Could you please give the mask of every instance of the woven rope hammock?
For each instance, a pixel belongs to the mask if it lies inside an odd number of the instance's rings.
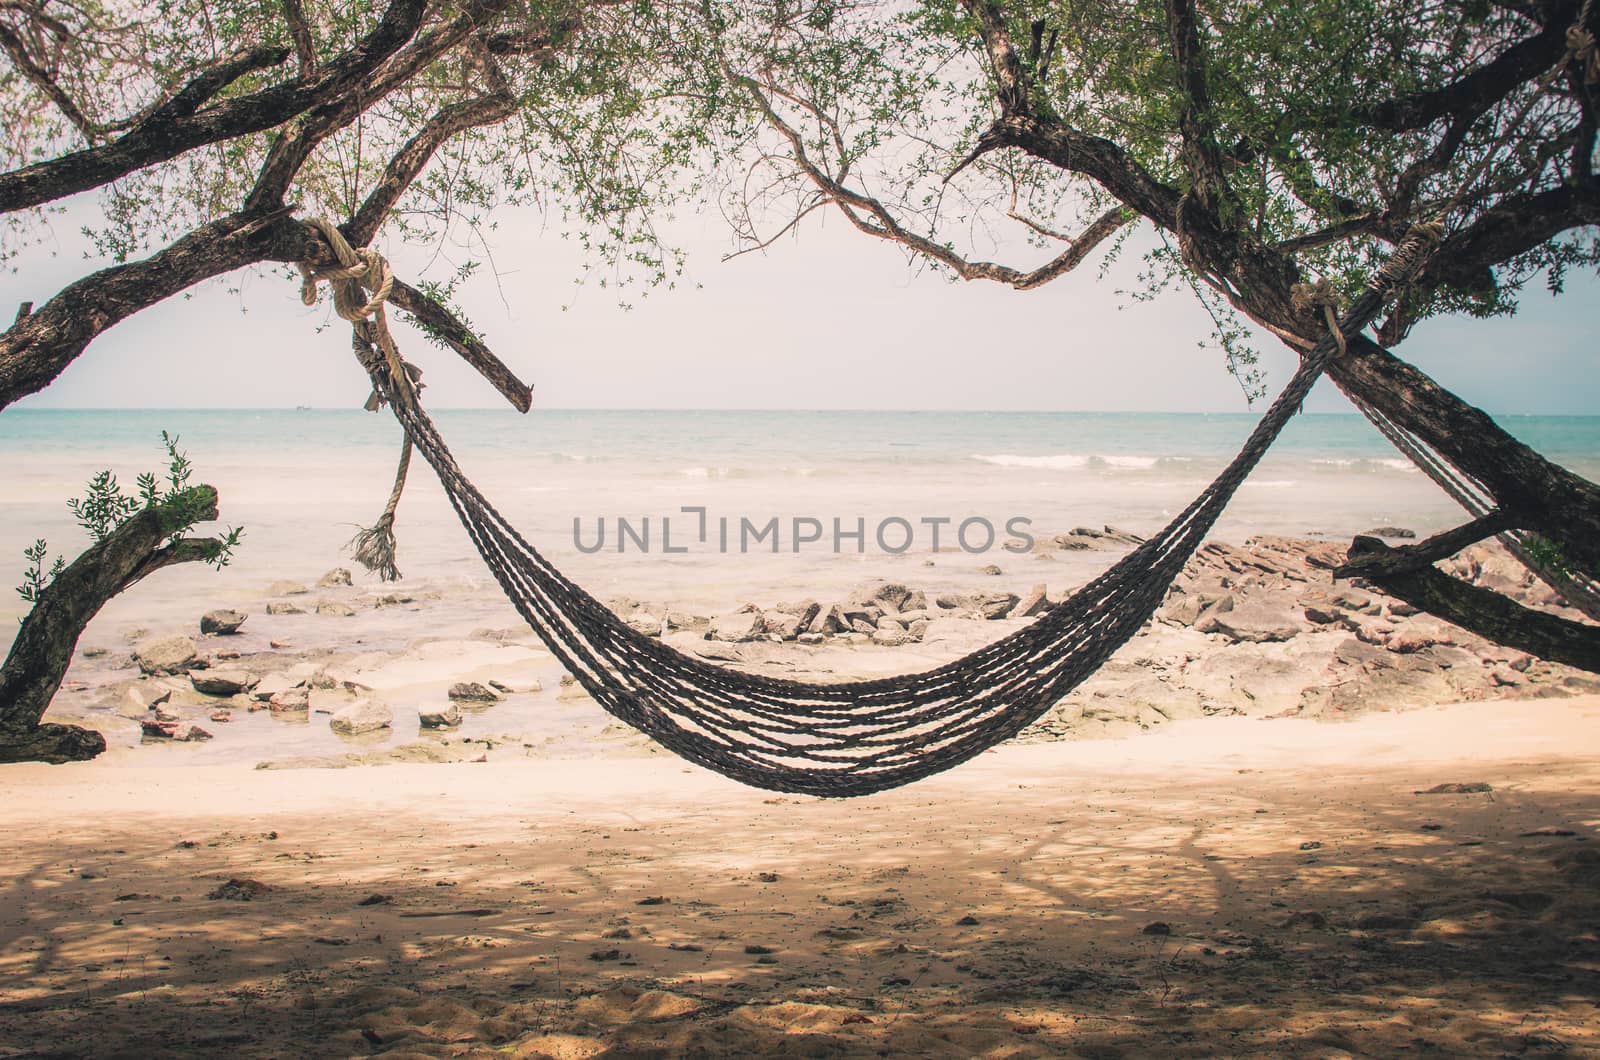
[[[314,300],[317,280],[331,281],[340,315],[353,321],[355,350],[405,432],[406,442],[431,465],[468,535],[512,604],[561,663],[605,710],[684,758],[754,787],[837,798],[864,795],[911,783],[962,763],[1020,732],[1097,669],[1147,622],[1234,494],[1299,407],[1336,349],[1375,319],[1390,292],[1412,275],[1439,239],[1436,229],[1420,225],[1327,336],[1303,358],[1295,374],[1258,422],[1238,454],[1181,514],[1113,567],[1015,633],[935,669],[883,679],[809,684],[713,665],[636,631],[557,569],[504,518],[466,477],[417,398],[417,384],[387,330],[381,297],[368,298],[363,287],[381,291],[387,269],[374,252],[354,250],[330,223],[315,224],[333,248],[341,267],[305,276],[307,297]]]

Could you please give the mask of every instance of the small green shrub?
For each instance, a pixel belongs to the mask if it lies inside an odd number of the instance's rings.
[[[162,431],[162,443],[169,460],[164,479],[149,471],[137,477],[138,497],[126,495],[112,470],[99,471],[87,483],[84,496],[68,500],[68,509],[95,544],[103,541],[126,521],[145,510],[156,509],[163,536],[163,546],[186,533],[200,521],[208,507],[207,498],[201,487],[189,485],[194,465],[178,447],[179,437]],[[41,593],[65,567],[65,560],[58,556],[50,563],[47,542],[40,538],[23,553],[29,564],[16,591],[26,603],[36,603]],[[228,565],[243,535],[243,527],[229,529],[204,543],[205,561],[219,569]]]

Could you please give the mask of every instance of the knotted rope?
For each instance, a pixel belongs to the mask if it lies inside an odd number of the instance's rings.
[[[302,278],[301,299],[308,307],[317,304],[319,283],[326,281],[331,286],[336,314],[352,324],[356,353],[370,374],[380,361],[372,352],[375,346],[392,384],[414,400],[420,372],[403,361],[388,326],[385,307],[395,280],[388,261],[374,249],[353,247],[336,225],[324,218],[310,218],[307,222],[328,245],[339,265],[315,270],[304,262],[296,263]],[[413,446],[410,435],[405,435],[391,495],[380,519],[373,526],[360,529],[348,544],[354,559],[385,582],[397,580],[402,576],[396,564],[397,542],[393,529],[395,516],[406,483]],[[375,387],[365,404],[368,411],[375,411],[384,403],[382,393]]]

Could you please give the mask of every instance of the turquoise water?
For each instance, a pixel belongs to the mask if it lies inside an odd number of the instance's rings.
[[[514,460],[528,464],[599,463],[714,475],[749,475],[803,471],[826,473],[872,464],[921,465],[968,464],[1055,470],[1092,469],[1110,473],[1182,468],[1187,463],[1218,465],[1230,456],[1256,419],[1248,414],[794,411],[538,411],[523,417],[507,410],[441,410],[433,413],[444,435],[463,459]],[[161,430],[175,431],[196,460],[228,460],[266,453],[325,456],[365,449],[393,449],[399,431],[389,417],[352,410],[12,410],[0,416],[0,460],[111,462],[147,453],[154,459]],[[1273,449],[1273,462],[1321,469],[1398,467],[1398,454],[1360,417],[1353,414],[1305,414],[1292,421]],[[1500,421],[1508,431],[1549,457],[1591,477],[1600,472],[1600,417],[1513,416]]]

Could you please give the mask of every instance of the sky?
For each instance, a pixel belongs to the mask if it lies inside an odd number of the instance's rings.
[[[768,251],[722,260],[732,246],[722,220],[713,213],[679,221],[669,235],[690,254],[687,283],[619,306],[616,291],[572,284],[583,264],[575,247],[532,210],[497,214],[492,263],[464,285],[457,300],[500,357],[534,387],[536,408],[918,409],[1238,412],[1249,408],[1215,348],[1199,349],[1213,327],[1191,293],[1174,289],[1153,302],[1136,303],[1120,291],[1133,286],[1138,255],[1129,253],[1102,278],[1094,261],[1040,289],[1022,293],[991,283],[957,283],[913,266],[897,248],[859,235],[837,218],[819,215]],[[51,387],[17,407],[357,407],[368,393],[342,321],[299,303],[298,284],[278,275],[246,273],[151,308],[102,335]],[[1498,414],[1600,414],[1600,280],[1574,276],[1563,298],[1530,289],[1515,320],[1435,320],[1419,326],[1399,351],[1465,399]],[[0,313],[27,299],[38,303],[100,263],[86,259],[69,214],[52,241],[22,256],[17,273],[0,276]],[[396,328],[407,356],[425,369],[429,402],[435,407],[491,407],[501,399],[467,367],[407,329]],[[385,247],[401,277],[449,274],[431,248]],[[1259,340],[1270,391],[1288,379],[1294,359],[1275,339]],[[1349,404],[1324,380],[1306,407],[1312,412],[1349,412]],[[1040,257],[1020,242],[992,250],[994,259],[1022,265]]]

